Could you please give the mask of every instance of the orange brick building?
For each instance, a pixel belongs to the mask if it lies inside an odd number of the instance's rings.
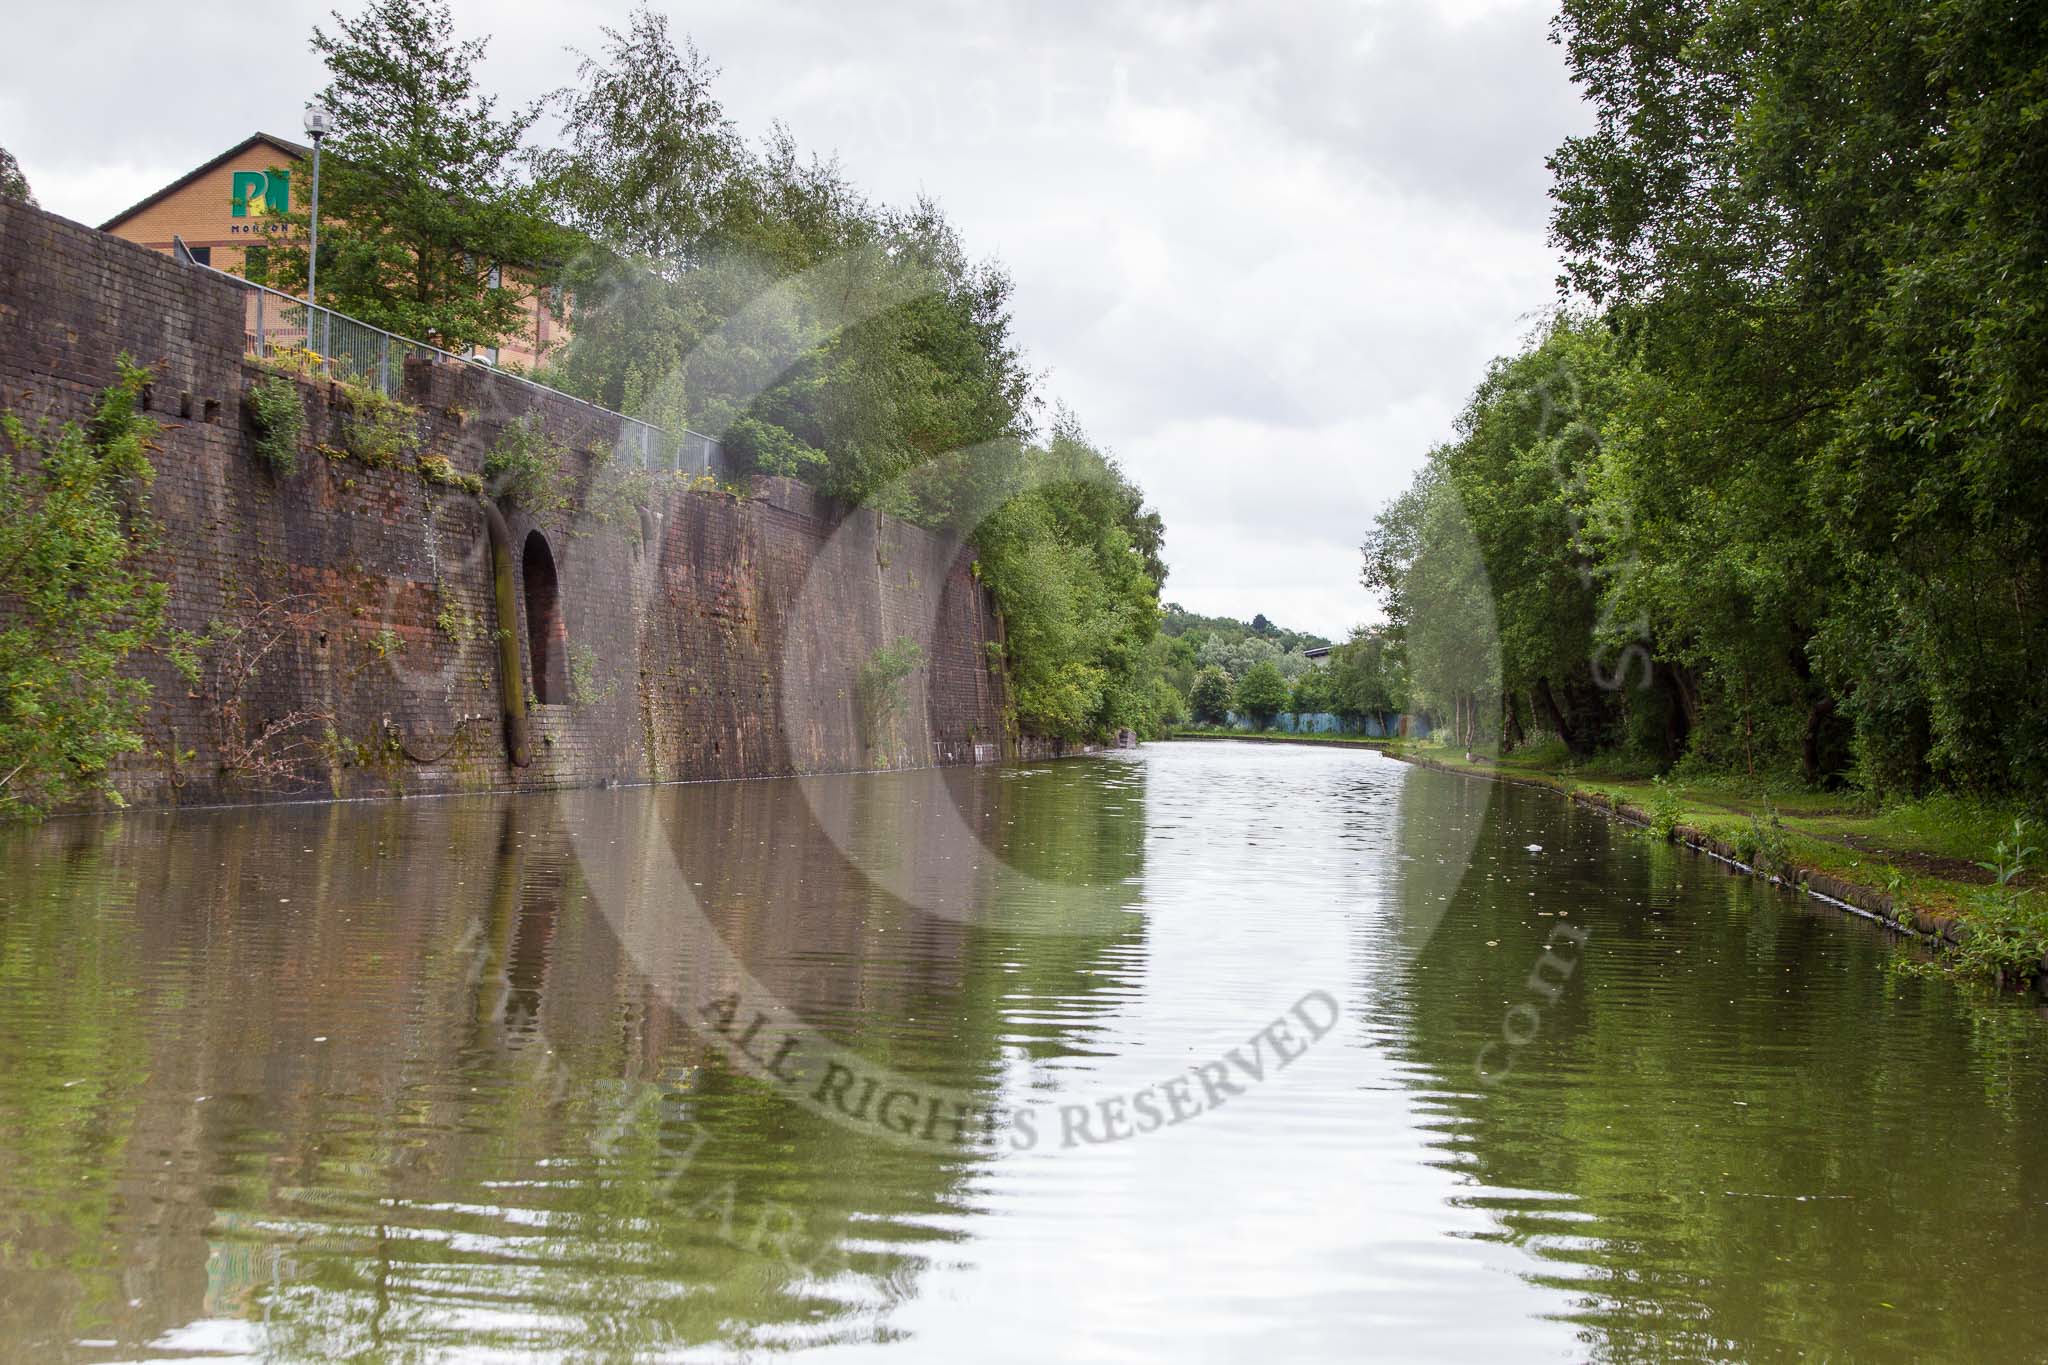
[[[289,204],[294,176],[310,175],[311,150],[300,143],[259,132],[155,192],[101,225],[101,230],[168,254],[174,236],[182,239],[200,263],[263,282],[265,246],[286,229],[279,212]],[[486,359],[529,368],[566,337],[566,328],[549,311],[536,291],[528,301],[528,321],[521,336],[504,338],[499,348],[482,353]]]

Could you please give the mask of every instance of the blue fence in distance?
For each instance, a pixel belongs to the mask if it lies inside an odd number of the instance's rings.
[[[1331,713],[1279,713],[1267,729],[1287,733],[1317,733],[1361,735],[1366,737],[1389,738],[1402,733],[1402,721],[1406,721],[1406,735],[1415,738],[1426,737],[1431,731],[1425,718],[1419,715],[1402,716],[1397,714],[1350,719]],[[1233,711],[1228,713],[1226,723],[1229,727],[1248,731],[1256,728],[1251,718]]]

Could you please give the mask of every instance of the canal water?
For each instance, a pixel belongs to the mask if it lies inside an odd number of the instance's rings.
[[[0,840],[0,1359],[719,1359],[787,1352],[862,1360],[2042,1359],[2048,1344],[2048,1025],[2035,1008],[1887,969],[1901,951],[1870,926],[1797,901],[1554,799],[1334,748],[1182,743],[1055,765],[57,821]]]

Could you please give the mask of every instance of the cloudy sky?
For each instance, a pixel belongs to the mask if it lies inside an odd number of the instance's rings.
[[[856,4],[818,0],[675,0],[662,6],[721,69],[726,108],[750,136],[780,117],[807,148],[836,150],[853,180],[879,199],[936,196],[978,252],[998,256],[1016,277],[1019,332],[1048,397],[1066,402],[1121,459],[1166,518],[1171,576],[1164,596],[1199,612],[1253,615],[1335,636],[1375,613],[1357,580],[1357,545],[1373,514],[1441,438],[1488,358],[1512,346],[1552,298],[1555,261],[1545,242],[1545,152],[1586,121],[1546,32],[1550,7],[1530,0],[1386,0],[1382,3]],[[94,224],[258,128],[294,134],[303,101],[324,83],[305,36],[332,4],[165,7],[151,0],[85,0],[22,10],[7,20],[17,61],[0,91],[0,144],[17,153],[43,206]],[[631,0],[456,0],[458,27],[492,37],[484,78],[511,99],[531,97],[572,78],[571,45],[595,48],[600,25],[622,25]]]

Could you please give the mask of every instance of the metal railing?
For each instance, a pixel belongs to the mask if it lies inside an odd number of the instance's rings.
[[[197,261],[180,237],[173,236],[173,255],[179,262],[229,281],[245,290],[245,339],[255,357],[269,359],[281,352],[308,350],[324,375],[375,389],[386,397],[398,397],[406,358],[416,356],[475,366],[497,377],[617,420],[620,429],[615,451],[633,459],[641,469],[697,474],[725,472],[719,442],[685,427],[678,438],[666,429],[601,406],[504,369],[479,356],[458,354],[397,334]]]

